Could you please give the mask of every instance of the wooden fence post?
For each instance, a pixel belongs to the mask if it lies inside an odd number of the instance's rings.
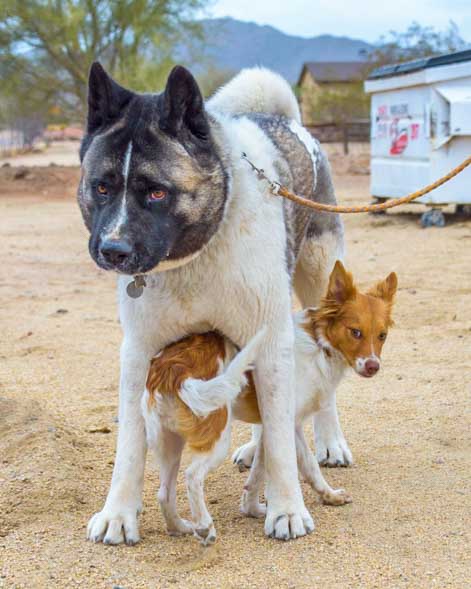
[[[349,155],[349,127],[348,123],[344,123],[342,126],[343,142],[343,150],[345,155]]]

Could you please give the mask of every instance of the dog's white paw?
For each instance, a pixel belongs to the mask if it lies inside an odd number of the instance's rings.
[[[255,441],[251,441],[241,446],[233,453],[232,458],[233,463],[238,467],[240,472],[250,469],[253,461],[257,445]]]
[[[326,410],[321,411],[314,415],[314,427],[316,454],[317,459],[320,465],[324,465],[332,467],[349,466],[353,463],[353,458],[340,426],[338,415],[335,404]]]
[[[329,436],[327,440],[320,437],[316,436],[316,457],[320,465],[332,467],[346,467],[353,464],[353,457],[346,441],[343,436]]]
[[[286,541],[292,539],[304,536],[311,533],[315,527],[313,519],[305,507],[294,513],[281,513],[271,509],[269,503],[265,523],[265,534],[270,537],[277,539]]]
[[[168,526],[167,531],[170,536],[179,536],[186,535],[194,533],[194,529],[192,524],[187,520],[180,518],[179,520],[173,521],[171,526]]]
[[[253,496],[245,490],[242,495],[241,501],[241,505],[240,509],[243,514],[248,517],[257,518],[261,518],[265,517],[266,513],[266,506],[264,503],[260,503],[259,498]]]
[[[194,534],[195,536],[203,546],[208,546],[214,544],[216,540],[216,532],[214,524],[211,522],[210,526],[204,527],[200,527],[194,526]]]
[[[323,503],[327,505],[338,506],[347,504],[353,501],[351,496],[343,489],[332,489],[329,491],[324,492],[321,496]]]
[[[88,523],[87,534],[87,538],[93,542],[102,542],[105,544],[117,545],[123,543],[133,545],[140,541],[137,518],[138,512],[137,508],[110,508],[105,505],[104,509],[93,516]]]

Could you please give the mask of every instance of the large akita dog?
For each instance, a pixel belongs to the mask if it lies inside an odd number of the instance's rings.
[[[263,69],[244,70],[223,88],[205,105],[194,77],[183,67],[173,68],[163,94],[136,94],[117,85],[97,63],[90,71],[88,126],[81,150],[82,170],[78,199],[90,235],[89,250],[99,267],[120,273],[118,284],[120,315],[124,336],[122,345],[118,445],[111,487],[102,511],[92,517],[87,531],[91,540],[114,544],[125,541],[131,545],[139,540],[137,517],[141,507],[146,444],[140,403],[151,359],[158,350],[190,333],[217,330],[241,347],[264,325],[269,327],[265,346],[257,361],[255,376],[264,428],[263,436],[266,458],[268,508],[265,525],[265,534],[282,539],[296,538],[313,530],[313,522],[304,505],[297,474],[294,428],[292,282],[304,308],[317,305],[335,260],[343,255],[343,230],[337,215],[317,214],[270,194],[267,183],[259,180],[241,156],[243,152],[269,175],[294,191],[321,202],[335,203],[328,164],[318,145],[301,125],[298,105],[289,85],[278,75]],[[349,462],[349,452],[340,429],[334,402],[316,422],[319,448],[334,461]],[[146,285],[140,298],[129,297],[126,289],[136,274],[146,274]]]

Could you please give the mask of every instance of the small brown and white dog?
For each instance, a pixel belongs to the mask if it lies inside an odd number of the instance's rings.
[[[266,336],[262,330],[240,352],[223,336],[215,332],[190,336],[166,347],[152,360],[142,404],[149,447],[155,448],[160,466],[161,485],[158,496],[169,534],[175,535],[193,533],[204,544],[214,543],[216,536],[214,524],[205,503],[204,484],[206,475],[218,466],[228,454],[230,444],[231,420],[236,419],[252,424],[261,422],[255,387],[250,369]],[[394,272],[365,293],[360,293],[355,286],[351,275],[338,260],[330,276],[328,291],[319,308],[303,310],[295,314],[296,405],[295,432],[298,463],[300,474],[317,492],[325,504],[340,505],[350,502],[351,498],[342,489],[334,490],[326,482],[304,436],[303,423],[325,405],[350,367],[363,377],[371,378],[379,371],[381,350],[392,322],[392,307],[397,285],[397,277]],[[264,483],[263,446],[260,438],[242,499],[242,512],[249,516],[262,517],[266,508],[259,500],[261,488]],[[176,483],[183,447],[187,443],[192,451],[191,461],[186,471],[186,482],[193,523],[180,519],[176,509]]]

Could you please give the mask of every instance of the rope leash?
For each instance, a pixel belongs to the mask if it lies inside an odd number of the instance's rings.
[[[285,187],[278,182],[274,181],[267,177],[263,169],[258,168],[250,161],[245,152],[243,152],[242,157],[251,167],[259,179],[268,182],[272,194],[279,195],[296,203],[318,211],[336,213],[360,213],[381,211],[409,203],[429,193],[438,187],[444,184],[460,173],[467,167],[471,165],[471,156],[467,158],[459,165],[453,169],[446,175],[429,185],[419,190],[401,198],[392,199],[385,203],[359,206],[342,206],[326,204],[312,201],[292,193]],[[133,279],[127,286],[127,292],[128,296],[135,299],[141,296],[146,285],[146,280],[144,275],[136,275]]]
[[[242,158],[249,164],[260,180],[264,180],[268,182],[271,191],[274,195],[278,195],[288,199],[296,203],[318,211],[336,213],[361,213],[382,211],[409,203],[429,193],[440,186],[444,184],[459,174],[467,167],[471,165],[471,156],[467,158],[459,165],[453,169],[447,174],[434,182],[421,189],[403,197],[388,200],[387,202],[376,204],[352,206],[345,206],[326,204],[313,201],[292,193],[284,186],[277,182],[272,180],[266,176],[264,170],[256,167],[243,151]]]

